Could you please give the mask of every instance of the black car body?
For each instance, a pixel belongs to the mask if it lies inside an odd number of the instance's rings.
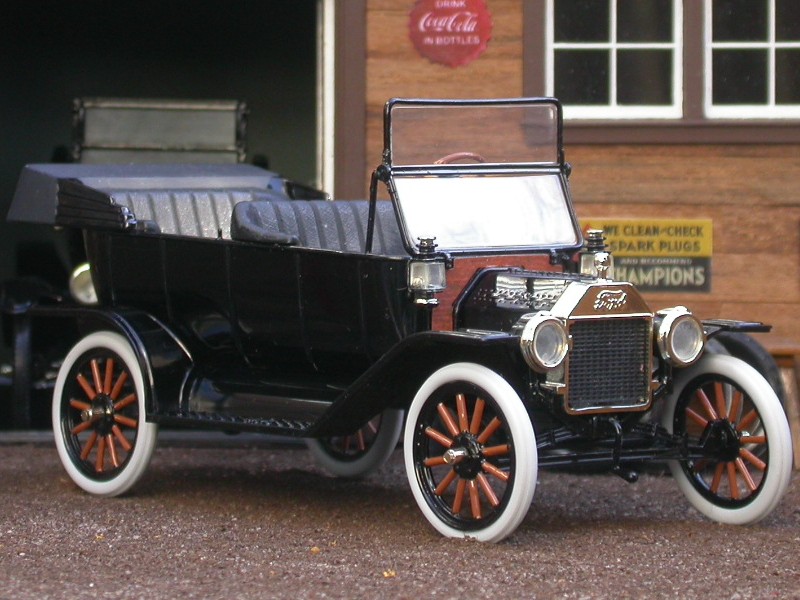
[[[613,262],[599,231],[582,234],[572,208],[561,137],[561,106],[552,98],[485,101],[392,100],[386,105],[384,159],[373,174],[369,201],[331,201],[324,195],[249,165],[30,165],[22,174],[9,217],[82,231],[89,268],[76,275],[76,300],[40,301],[25,311],[30,321],[73,342],[54,383],[53,425],[62,462],[77,484],[96,495],[116,495],[129,490],[147,466],[160,425],[240,431],[247,430],[305,438],[320,463],[337,475],[357,476],[378,467],[392,452],[404,427],[406,471],[419,508],[441,534],[497,541],[512,533],[526,514],[535,489],[537,468],[585,465],[610,469],[634,482],[638,466],[650,460],[670,460],[679,485],[696,508],[722,522],[753,522],[771,513],[789,482],[792,443],[781,405],[762,376],[739,359],[702,352],[707,339],[720,332],[765,330],[760,323],[697,320],[684,306],[654,312],[631,284],[613,280]]]

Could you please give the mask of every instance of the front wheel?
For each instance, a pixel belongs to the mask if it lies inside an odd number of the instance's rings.
[[[514,389],[497,373],[477,364],[457,363],[439,369],[428,378],[416,394],[409,411],[404,436],[404,448],[406,472],[415,499],[421,511],[434,528],[447,537],[468,537],[487,542],[498,542],[512,533],[525,517],[532,501],[537,477],[537,455],[534,431],[526,410]]]
[[[145,421],[145,382],[136,355],[127,340],[117,333],[102,331],[87,335],[71,349],[60,368],[55,385],[52,408],[52,420],[56,445],[62,464],[72,480],[87,492],[100,496],[117,496],[129,490],[139,479],[147,468],[156,443],[157,425]]]
[[[382,466],[388,459],[396,447],[402,430],[404,414],[402,410],[387,409],[352,434],[321,439],[307,439],[306,443],[317,464],[333,475],[340,477],[355,478],[366,475]]]
[[[789,426],[780,403],[769,383],[754,369],[739,359],[727,355],[707,354],[698,363],[677,375],[673,392],[669,398],[663,424],[670,432],[685,436],[690,447],[704,445],[714,454],[706,458],[670,462],[670,468],[677,483],[692,505],[711,519],[728,524],[749,524],[764,518],[775,508],[786,490],[791,476],[792,448]]]

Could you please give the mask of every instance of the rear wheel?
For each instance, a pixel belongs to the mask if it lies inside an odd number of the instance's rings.
[[[348,435],[306,440],[307,445],[318,465],[336,476],[353,478],[363,476],[381,467],[388,459],[396,447],[402,430],[404,411],[388,409],[371,420],[358,430]]]
[[[429,377],[417,393],[410,408],[405,428],[404,449],[407,476],[418,506],[430,523],[442,534],[449,537],[469,537],[488,542],[498,542],[512,533],[527,514],[535,489],[537,473],[537,453],[532,423],[518,395],[500,375],[480,365],[469,363],[457,363],[442,368]]]
[[[710,354],[703,357],[698,363],[676,377],[674,392],[669,399],[663,425],[676,434],[685,435],[690,445],[699,445],[703,442],[714,449],[714,457],[671,462],[670,467],[677,483],[693,506],[710,518],[727,524],[747,524],[763,519],[777,506],[789,483],[792,468],[791,439],[788,424],[780,403],[768,382],[748,364],[731,356]]]
[[[101,331],[89,335],[76,344],[67,355],[58,374],[53,395],[52,420],[56,445],[62,464],[73,481],[87,492],[101,496],[117,496],[129,490],[140,478],[148,466],[157,439],[157,425],[145,421],[145,394],[144,379],[136,356],[126,339],[116,333]]]

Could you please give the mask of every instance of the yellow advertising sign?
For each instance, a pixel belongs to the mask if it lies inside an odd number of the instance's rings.
[[[610,218],[606,219],[586,219],[581,221],[584,229],[591,228],[604,230],[610,251],[616,256],[655,257],[711,257],[713,249],[712,220],[708,219],[625,219]]]
[[[615,278],[632,283],[644,291],[709,292],[711,288],[711,259],[713,251],[713,228],[711,219],[655,219],[589,218],[581,221],[583,229],[601,229],[605,232],[606,242],[615,259]]]

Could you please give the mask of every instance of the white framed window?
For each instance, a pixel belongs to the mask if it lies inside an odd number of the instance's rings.
[[[704,111],[707,118],[745,119],[800,118],[800,3],[796,0],[705,0],[704,45]]]
[[[563,102],[565,119],[676,119],[682,117],[683,82],[683,0],[546,0],[545,63],[546,93],[559,98]]]

